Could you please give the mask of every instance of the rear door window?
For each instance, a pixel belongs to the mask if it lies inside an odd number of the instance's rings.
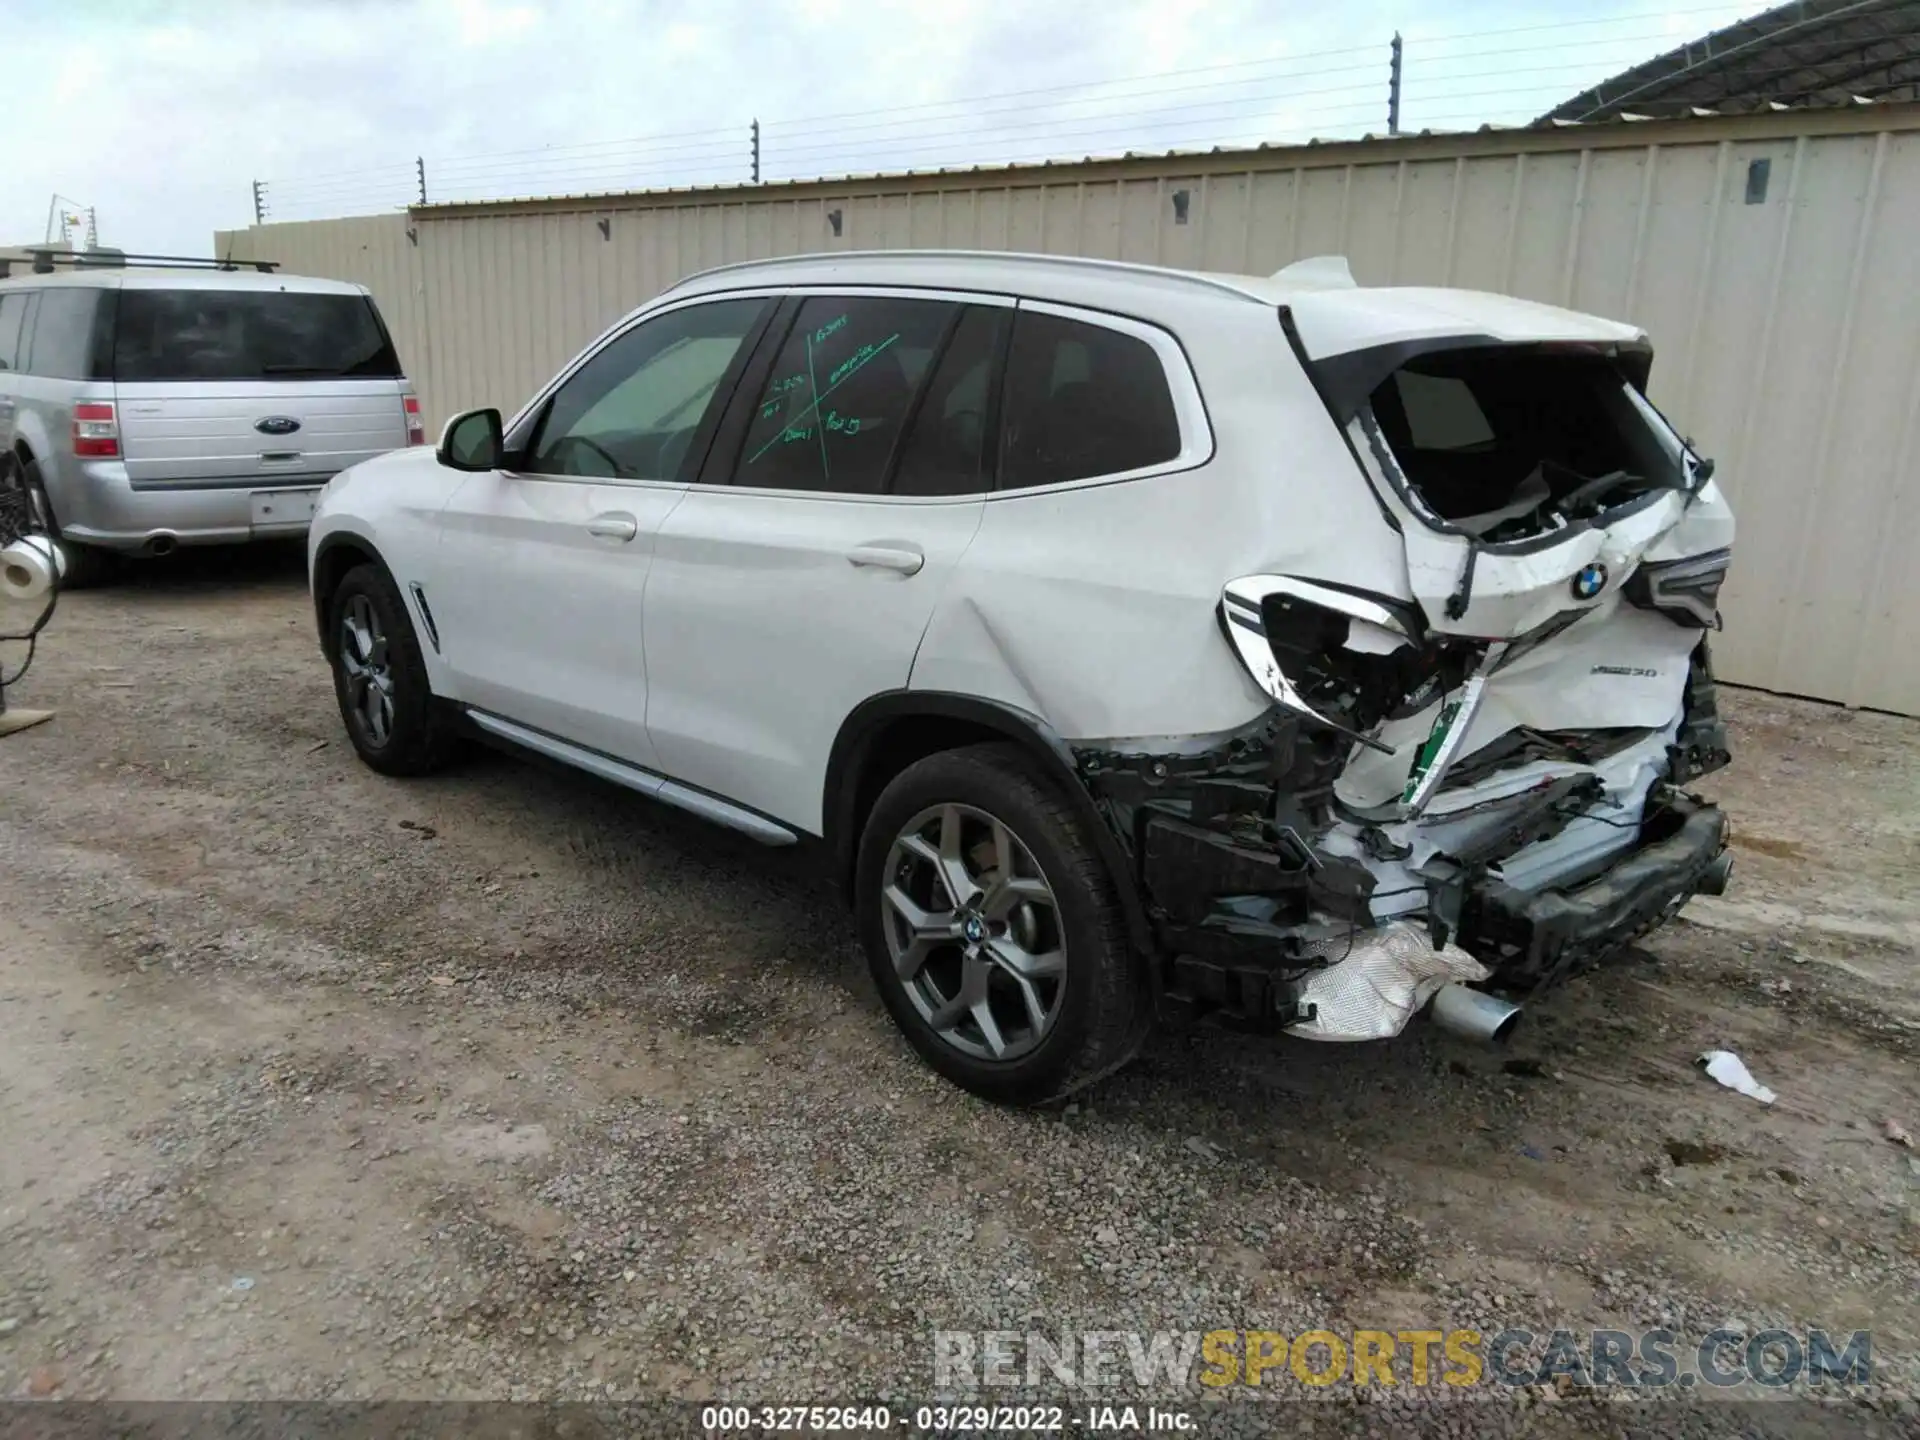
[[[1165,370],[1155,349],[1142,339],[1096,324],[1022,308],[1016,320],[1006,380],[1004,443],[1000,480],[1001,489],[1041,486],[1143,469],[1176,459],[1182,449],[1179,422]]]
[[[756,401],[734,476],[734,484],[759,488],[856,494],[878,494],[916,393],[959,307],[952,302],[876,296],[815,296],[803,302]]]
[[[170,290],[127,288],[121,294],[114,357],[115,378],[120,382],[222,380],[294,380],[344,378],[399,378],[403,371],[370,300],[359,294],[319,294],[277,291]]]

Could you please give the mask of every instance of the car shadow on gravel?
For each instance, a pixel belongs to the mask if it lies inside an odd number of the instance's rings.
[[[192,594],[227,588],[239,592],[278,591],[307,586],[306,546],[303,539],[253,542],[249,544],[187,547],[160,557],[130,557],[120,560],[96,589],[100,591]]]

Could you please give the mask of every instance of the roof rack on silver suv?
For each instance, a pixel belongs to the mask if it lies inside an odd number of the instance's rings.
[[[272,273],[280,262],[253,260],[238,261],[231,259],[134,254],[112,249],[79,251],[42,247],[23,247],[31,258],[31,272],[37,274],[52,274],[62,263],[75,268],[124,268],[131,265],[188,269],[214,269],[228,271],[250,269],[262,273]],[[14,260],[0,257],[0,278],[8,278]]]

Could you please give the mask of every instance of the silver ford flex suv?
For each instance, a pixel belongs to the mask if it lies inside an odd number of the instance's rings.
[[[128,268],[19,275],[0,281],[0,442],[26,480],[41,525],[61,543],[67,585],[82,582],[112,553],[158,556],[180,546],[305,534],[320,486],[348,465],[424,440],[421,411],[381,317],[365,287],[331,280],[242,271]]]

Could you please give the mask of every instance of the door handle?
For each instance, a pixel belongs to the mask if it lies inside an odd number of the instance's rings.
[[[916,574],[924,567],[925,556],[916,549],[890,546],[859,546],[847,551],[847,558],[854,567],[887,569],[909,576]]]
[[[621,542],[628,542],[635,538],[638,528],[637,521],[632,515],[622,512],[608,512],[596,516],[587,522],[588,533],[597,538]]]

